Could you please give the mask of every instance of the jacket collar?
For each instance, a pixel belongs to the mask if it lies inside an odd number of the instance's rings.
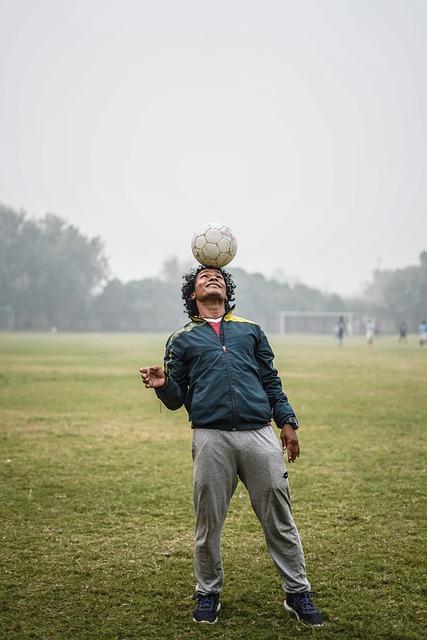
[[[190,319],[194,322],[199,323],[203,323],[207,322],[204,319],[197,315],[193,316],[190,316]],[[229,310],[224,313],[221,319],[224,320],[224,319],[232,314],[235,308],[234,304]]]

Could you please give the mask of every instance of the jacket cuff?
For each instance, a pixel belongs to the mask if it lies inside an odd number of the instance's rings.
[[[158,399],[163,399],[162,396],[164,397],[164,395],[168,393],[170,385],[170,380],[168,376],[165,383],[162,387],[155,389],[156,396],[160,398]]]
[[[299,424],[297,419],[295,415],[290,415],[292,416],[288,416],[283,422],[280,428],[282,428],[287,424],[289,424],[294,428],[292,429],[297,430],[299,428]]]

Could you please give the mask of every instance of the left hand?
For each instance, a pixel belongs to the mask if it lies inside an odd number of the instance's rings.
[[[300,454],[300,449],[297,435],[295,429],[289,424],[285,424],[282,428],[280,436],[282,442],[283,450],[287,452],[288,462],[294,462]]]

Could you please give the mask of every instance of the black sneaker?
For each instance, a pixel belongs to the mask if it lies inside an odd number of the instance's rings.
[[[193,613],[193,620],[196,622],[204,622],[209,624],[213,624],[217,622],[218,618],[217,614],[221,607],[219,593],[204,594],[196,593],[192,598],[197,601],[197,606]]]
[[[284,606],[286,610],[294,614],[299,621],[306,625],[315,626],[323,626],[324,622],[323,618],[321,614],[314,605],[311,592],[307,591],[306,592],[287,594],[284,602]]]

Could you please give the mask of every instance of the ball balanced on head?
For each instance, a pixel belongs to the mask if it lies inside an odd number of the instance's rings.
[[[193,254],[197,261],[205,266],[219,267],[223,267],[229,263],[235,257],[237,250],[237,241],[235,235],[229,227],[219,223],[209,223],[204,225],[194,233],[191,244]]]

